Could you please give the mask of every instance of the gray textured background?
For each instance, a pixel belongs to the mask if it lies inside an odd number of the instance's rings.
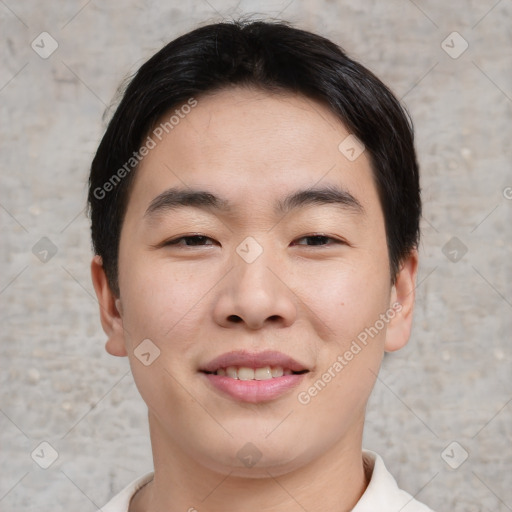
[[[135,389],[126,360],[107,355],[89,274],[90,257],[89,224],[83,213],[88,167],[103,130],[102,115],[120,83],[164,43],[201,24],[252,12],[280,17],[331,38],[378,74],[407,105],[415,122],[424,200],[420,271],[414,333],[405,350],[387,356],[369,406],[364,445],[381,453],[402,487],[439,511],[512,511],[512,286],[512,171],[512,2],[491,0],[457,2],[406,0],[232,2],[225,0],[100,2],[93,1],[41,2],[0,0],[1,46],[0,99],[1,103],[0,218],[2,232],[0,290],[2,328],[0,388],[0,511],[94,511],[135,477],[152,468],[144,404]],[[59,43],[51,57],[43,60],[30,45],[45,30]],[[45,263],[38,242],[43,236],[51,240],[58,252]],[[454,37],[441,44],[455,30],[470,46],[457,58],[452,57],[464,47]],[[46,441],[58,452],[58,459],[46,470],[37,465],[51,461]],[[462,460],[463,450],[470,456],[455,470]]]

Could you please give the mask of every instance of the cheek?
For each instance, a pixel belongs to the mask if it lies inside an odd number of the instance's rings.
[[[187,338],[200,324],[199,318],[204,319],[205,296],[218,279],[204,264],[193,267],[189,264],[185,266],[163,260],[151,259],[142,255],[138,257],[134,255],[128,265],[123,266],[120,258],[119,279],[124,316],[123,317],[124,327],[132,338],[154,338],[162,348],[172,346],[174,350],[179,350],[181,338],[185,342]]]
[[[373,324],[378,319],[380,314],[385,312],[389,306],[390,286],[388,270],[381,265],[375,267],[369,259],[366,263],[363,257],[353,263],[339,262],[325,265],[311,277],[305,278],[301,276],[312,276],[311,272],[299,273],[295,280],[296,284],[295,289],[301,300],[313,314],[311,318],[322,326],[327,337],[347,341],[357,336],[361,330]]]
[[[189,353],[194,353],[195,345],[190,341],[197,339],[197,330],[204,319],[204,293],[211,288],[207,276],[197,272],[186,271],[175,264],[171,265],[167,262],[152,260],[148,257],[132,255],[128,265],[123,266],[121,258],[119,268],[119,279],[123,312],[123,323],[127,348],[134,380],[141,395],[151,411],[185,410],[189,406],[190,396],[177,383],[187,381],[190,369],[180,362],[190,359]],[[143,350],[138,348],[143,341],[149,339],[155,345],[149,344],[143,353],[149,352],[150,363],[146,366],[143,360],[137,357]]]
[[[366,252],[352,264],[329,270],[315,289],[315,296],[317,301],[316,310],[329,328],[329,338],[319,362],[316,378],[316,390],[310,389],[316,400],[315,407],[329,409],[333,403],[340,404],[340,410],[357,410],[361,404],[361,415],[366,401],[371,391],[382,360],[385,335],[387,323],[380,319],[389,311],[390,294],[391,289],[387,264],[379,264],[379,259]],[[339,422],[346,420],[340,417]],[[327,389],[323,391],[324,384]]]
[[[307,434],[311,439],[322,438],[326,445],[335,442],[341,432],[345,432],[355,423],[363,421],[366,404],[373,388],[382,359],[386,327],[386,323],[381,321],[381,315],[388,311],[390,288],[387,269],[372,271],[360,261],[358,265],[317,276],[314,291],[310,289],[305,302],[321,318],[326,336],[320,346],[315,372],[299,391],[297,399],[303,414],[322,418],[321,422],[312,424]]]

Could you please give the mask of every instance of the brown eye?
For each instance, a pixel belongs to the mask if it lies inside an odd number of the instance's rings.
[[[306,243],[306,244],[299,243],[295,244],[296,245],[319,246],[327,245],[329,241],[333,241],[335,243],[343,243],[341,241],[325,235],[309,235],[296,239],[300,241],[303,240],[308,240],[314,242],[310,244]]]
[[[214,245],[205,242],[210,241],[214,241],[210,238],[202,235],[192,235],[190,236],[184,236],[165,242],[164,246],[185,246],[190,247],[195,246]],[[183,241],[186,243],[179,243]]]

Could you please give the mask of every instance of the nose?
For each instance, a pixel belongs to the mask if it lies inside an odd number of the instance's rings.
[[[249,263],[235,254],[233,258],[234,269],[227,274],[219,289],[214,308],[214,317],[216,322],[223,327],[232,327],[236,324],[242,324],[253,330],[260,329],[267,325],[272,325],[276,327],[288,327],[295,322],[297,315],[297,298],[286,282],[286,274],[284,270],[284,265],[279,265],[270,253],[272,251],[264,251],[256,260]]]

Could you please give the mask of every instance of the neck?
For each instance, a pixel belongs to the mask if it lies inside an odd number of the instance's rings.
[[[154,512],[160,510],[171,512],[238,512],[242,506],[246,509],[256,509],[262,512],[302,512],[351,511],[366,489],[368,482],[363,464],[361,444],[362,422],[354,435],[350,435],[311,462],[281,474],[272,467],[263,469],[259,478],[235,476],[227,468],[224,474],[206,467],[186,454],[176,442],[166,435],[158,421],[150,416],[150,429],[155,470],[153,480],[137,493],[130,506],[130,512]]]

